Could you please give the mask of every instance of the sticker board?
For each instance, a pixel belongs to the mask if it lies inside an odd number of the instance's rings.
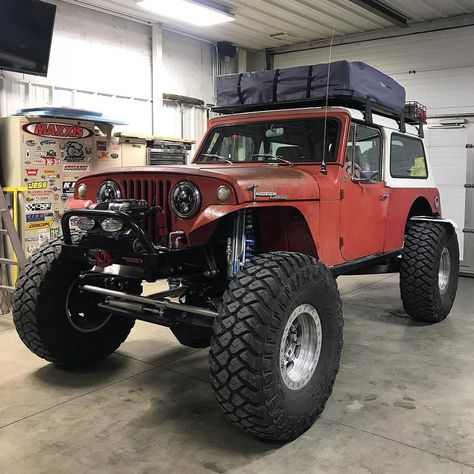
[[[25,202],[22,220],[25,250],[29,256],[33,250],[51,238],[59,237],[61,233],[60,222],[62,215],[67,208],[68,202],[73,195],[75,182],[85,173],[91,171],[94,134],[94,123],[84,122],[46,119],[42,121],[38,119],[34,119],[21,127],[21,149],[22,185],[27,188],[24,198]]]

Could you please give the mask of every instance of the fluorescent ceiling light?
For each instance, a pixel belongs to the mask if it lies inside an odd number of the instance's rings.
[[[189,0],[142,0],[137,2],[137,5],[158,15],[199,26],[210,26],[218,24],[230,22],[235,20],[234,16],[229,13]]]

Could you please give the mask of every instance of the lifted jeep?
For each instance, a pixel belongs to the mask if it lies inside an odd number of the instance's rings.
[[[36,355],[62,366],[77,366],[97,361],[114,352],[128,335],[137,319],[169,327],[181,344],[193,347],[210,347],[210,373],[217,401],[227,419],[257,436],[275,440],[292,440],[310,427],[323,410],[338,372],[343,340],[342,306],[336,283],[336,276],[400,271],[401,296],[405,310],[415,320],[433,324],[446,318],[456,295],[459,261],[457,238],[452,223],[441,218],[440,199],[424,149],[420,121],[405,125],[394,117],[346,107],[298,107],[231,114],[213,118],[191,166],[131,168],[89,174],[77,182],[69,210],[62,218],[63,237],[39,248],[21,273],[14,299],[14,322],[22,340]],[[168,278],[169,290],[142,297],[142,281],[152,282]]]

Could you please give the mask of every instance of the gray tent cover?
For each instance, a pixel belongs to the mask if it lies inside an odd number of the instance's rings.
[[[328,64],[324,64],[296,67],[266,71],[233,74],[218,76],[216,82],[217,108],[240,108],[288,103],[298,103],[322,101],[328,96],[332,103],[338,99],[348,102],[353,101],[359,103],[369,100],[374,104],[382,106],[400,113],[404,108],[406,96],[404,88],[389,76],[362,62],[337,61],[330,64],[328,85]]]

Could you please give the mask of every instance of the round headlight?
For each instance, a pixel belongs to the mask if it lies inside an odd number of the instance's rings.
[[[171,205],[173,210],[179,217],[186,218],[190,218],[196,215],[200,208],[201,204],[201,194],[196,185],[190,182],[179,182],[174,188],[171,195]]]
[[[113,181],[109,180],[104,182],[99,186],[97,194],[97,200],[100,202],[116,200],[121,198],[121,191],[119,185]]]
[[[228,200],[230,198],[231,194],[231,193],[230,189],[226,186],[222,185],[217,190],[217,197],[219,201],[224,202]]]
[[[85,199],[87,194],[87,188],[86,184],[82,183],[78,186],[78,187],[77,191],[80,198]]]

